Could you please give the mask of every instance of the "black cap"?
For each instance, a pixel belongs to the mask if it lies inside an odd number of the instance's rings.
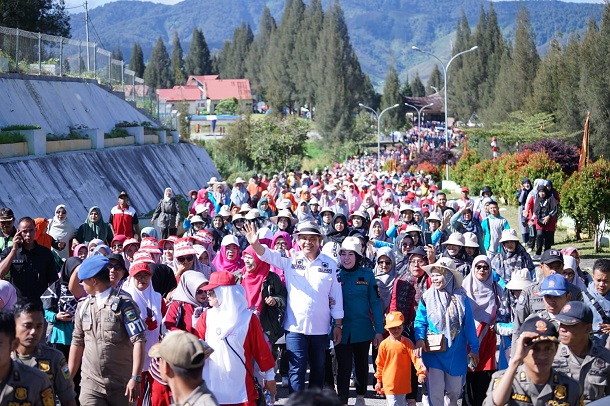
[[[578,301],[570,301],[564,306],[559,314],[554,318],[562,324],[569,325],[573,325],[582,322],[588,324],[593,322],[593,313],[590,307],[586,304],[582,302]]]
[[[126,268],[126,267],[124,259],[122,255],[120,254],[112,254],[107,256],[108,260],[116,260],[125,270]]]
[[[118,196],[118,198],[127,197],[127,198],[129,197],[127,193],[128,192],[122,191],[121,191]]]
[[[492,190],[490,186],[484,186],[482,189],[482,193],[492,193]]]
[[[563,265],[563,257],[560,251],[555,249],[549,249],[542,254],[540,261],[541,264],[548,264],[556,262],[561,262]]]
[[[520,335],[524,332],[532,332],[538,334],[538,337],[536,337],[531,341],[534,343],[541,341],[546,341],[559,342],[558,337],[558,333],[557,328],[548,320],[537,316],[526,319],[520,329]]]
[[[5,207],[1,209],[0,210],[0,221],[12,221],[15,219],[14,216],[12,209]]]

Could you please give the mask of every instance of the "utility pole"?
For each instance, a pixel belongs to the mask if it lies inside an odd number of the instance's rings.
[[[85,0],[84,4],[85,12],[85,20],[86,42],[86,52],[87,62],[86,64],[87,72],[90,72],[90,59],[89,38],[89,34],[88,23],[89,19],[88,14],[88,4],[86,0]]]

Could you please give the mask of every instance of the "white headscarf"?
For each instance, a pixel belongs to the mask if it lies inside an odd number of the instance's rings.
[[[67,212],[66,205],[61,204],[56,206],[55,213],[53,218],[49,219],[49,225],[46,232],[56,240],[59,241],[69,242],[67,240],[75,236],[76,234],[76,230],[73,224],[68,220],[67,214],[64,220],[60,221],[56,213],[60,208],[65,210]]]
[[[163,199],[165,202],[169,202],[172,198],[173,197],[173,193],[172,189],[168,187],[164,190]],[[170,195],[168,198],[167,193],[168,191],[172,193]]]
[[[3,304],[2,308],[8,311],[12,311],[13,307],[17,300],[17,295],[16,290],[13,285],[9,282],[4,280],[0,280],[0,299],[2,299]]]
[[[249,322],[252,313],[248,310],[248,306],[244,288],[240,285],[233,285],[229,286],[219,286],[214,289],[219,306],[208,309],[206,319],[208,334],[213,334],[217,335],[219,340],[221,340],[228,336],[235,328]]]

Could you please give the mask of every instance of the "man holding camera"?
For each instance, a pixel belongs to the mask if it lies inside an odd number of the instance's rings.
[[[559,342],[557,329],[550,321],[539,317],[532,317],[525,321],[521,327],[519,339],[515,345],[515,351],[507,369],[494,373],[485,399],[484,406],[498,406],[503,405],[516,406],[526,404],[542,405],[547,404],[577,406],[584,404],[579,383],[565,374],[553,369],[553,360],[557,352]]]

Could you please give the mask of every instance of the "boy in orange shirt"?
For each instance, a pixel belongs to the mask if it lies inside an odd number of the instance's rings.
[[[412,362],[417,372],[418,380],[420,384],[424,384],[426,377],[426,370],[420,358],[415,355],[413,343],[407,337],[402,336],[404,317],[401,312],[395,311],[389,313],[386,317],[385,329],[389,331],[390,336],[383,340],[379,347],[376,361],[377,369],[375,376],[377,380],[375,387],[376,392],[381,393],[383,389],[388,406],[407,406],[406,394],[412,393],[411,382],[411,367],[410,362]]]

